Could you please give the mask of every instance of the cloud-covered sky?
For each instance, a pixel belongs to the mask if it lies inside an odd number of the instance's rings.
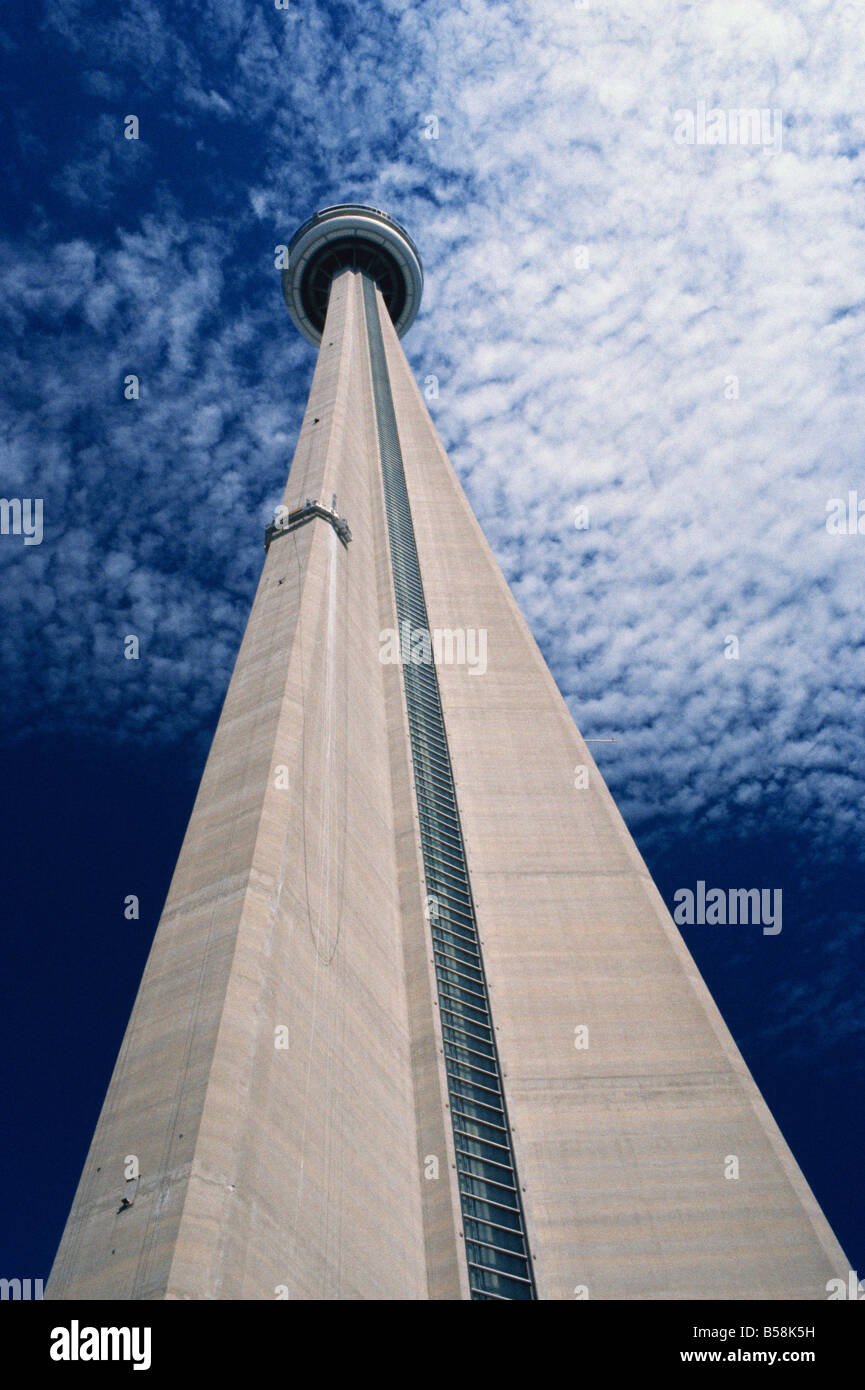
[[[759,975],[767,1015],[746,1022],[751,1036],[790,1059],[847,1046],[861,1028],[862,881],[863,795],[863,536],[829,533],[826,502],[865,491],[862,454],[865,353],[865,70],[861,7],[838,0],[603,3],[368,0],[361,4],[219,0],[176,7],[165,0],[54,0],[4,11],[0,58],[9,103],[0,131],[8,173],[0,264],[0,488],[3,496],[44,498],[44,543],[0,536],[2,685],[9,738],[86,734],[139,748],[188,745],[201,766],[263,561],[262,530],[281,493],[314,363],[282,304],[273,252],[314,209],[338,201],[366,201],[399,217],[422,249],[426,278],[423,306],[405,346],[418,378],[439,381],[431,411],[480,521],[584,735],[616,740],[593,750],[662,887],[723,871],[725,886],[784,883],[786,929],[799,943],[779,978],[768,938],[740,960]],[[675,137],[682,111],[766,111],[772,143],[684,143]],[[123,660],[123,636],[140,635],[142,660]],[[140,400],[123,398],[128,374],[140,377]],[[138,116],[139,140],[124,138],[126,116]]]

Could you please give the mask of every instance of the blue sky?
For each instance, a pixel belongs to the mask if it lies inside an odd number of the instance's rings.
[[[865,537],[827,531],[827,502],[865,489],[861,460],[865,309],[861,10],[847,3],[717,0],[696,4],[439,3],[218,0],[173,7],[164,0],[6,4],[0,27],[4,201],[0,263],[0,495],[45,499],[43,544],[1,535],[0,658],[8,822],[2,845],[9,993],[6,1015],[9,1276],[47,1273],[157,919],[262,562],[262,530],[282,490],[312,372],[313,352],[290,327],[273,253],[310,212],[333,201],[367,201],[403,220],[423,253],[424,305],[405,346],[419,379],[438,379],[432,414],[473,505],[573,713],[592,748],[668,903],[683,885],[782,888],[783,934],[692,926],[682,931],[849,1256],[865,1269],[865,1220],[857,1189],[865,1090],[862,1042],[863,863],[862,580]],[[675,113],[706,109],[780,112],[773,144],[681,144]],[[138,890],[143,914],[134,934],[114,904]],[[141,635],[142,660],[123,660],[125,633]],[[140,400],[124,400],[124,378],[140,377]],[[123,138],[126,116],[138,116],[139,140]]]

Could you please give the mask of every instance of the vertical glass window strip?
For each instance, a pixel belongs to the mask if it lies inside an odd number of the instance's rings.
[[[434,662],[402,662],[427,894],[439,905],[430,922],[436,976],[471,1295],[473,1300],[533,1300],[536,1296],[499,1063]],[[407,621],[411,632],[428,632],[428,620],[373,280],[362,278],[399,632]]]

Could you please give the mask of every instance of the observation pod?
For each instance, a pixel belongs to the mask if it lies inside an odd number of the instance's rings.
[[[362,205],[334,205],[318,212],[300,226],[289,244],[289,262],[282,274],[283,295],[295,325],[304,337],[316,347],[320,344],[329,298],[331,282],[339,271],[347,267],[362,271],[378,285],[398,336],[403,337],[415,319],[419,308],[423,284],[423,273],[420,255],[412,239],[401,225],[382,211]]]

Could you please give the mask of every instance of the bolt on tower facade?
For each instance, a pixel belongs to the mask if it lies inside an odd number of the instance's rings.
[[[375,209],[343,205],[315,215],[293,237],[282,287],[293,320],[319,356],[284,500],[267,532],[263,572],[152,950],[47,1289],[48,1298],[365,1299],[820,1299],[849,1266],[708,993],[518,610],[436,434],[399,342],[418,311],[423,279],[419,254],[404,228]],[[739,1179],[725,1178],[728,1156],[737,1157]],[[587,785],[574,788],[574,767],[587,768]]]

